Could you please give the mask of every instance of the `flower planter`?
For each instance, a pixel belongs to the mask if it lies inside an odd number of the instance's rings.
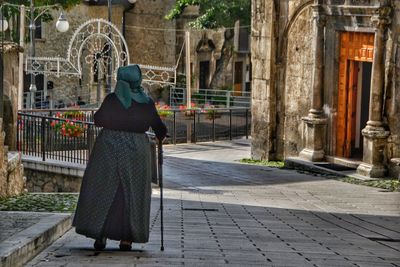
[[[222,114],[216,113],[214,114],[207,114],[207,119],[211,120],[215,119],[223,117],[222,116]]]

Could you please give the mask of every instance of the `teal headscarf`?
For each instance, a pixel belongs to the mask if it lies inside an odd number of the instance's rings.
[[[132,105],[132,100],[133,100],[139,103],[149,103],[150,99],[144,91],[141,86],[142,78],[142,74],[140,69],[138,65],[127,65],[129,66],[120,67],[117,72],[117,81],[114,92],[124,107],[127,109]]]

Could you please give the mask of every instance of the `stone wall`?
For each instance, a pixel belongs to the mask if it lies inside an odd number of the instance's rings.
[[[274,138],[275,116],[274,116],[276,105],[275,98],[276,96],[274,88],[274,70],[273,66],[276,53],[275,48],[275,32],[274,5],[273,1],[260,1],[252,0],[252,25],[251,38],[252,84],[252,128],[251,132],[252,138],[252,157],[256,159],[273,159],[275,156]]]
[[[44,23],[43,28],[43,39],[36,40],[36,57],[61,57],[66,58],[70,41],[77,28],[82,24],[91,19],[100,18],[107,19],[108,15],[107,6],[92,6],[81,4],[66,11],[65,15],[70,25],[69,30],[64,33],[58,32],[55,25],[59,15],[59,11],[52,11],[52,15],[54,20],[48,23]],[[72,104],[76,103],[77,97],[82,96],[84,101],[88,102],[96,98],[97,83],[93,83],[93,74],[87,63],[82,65],[87,68],[83,72],[84,74],[81,80],[82,88],[79,86],[79,78],[63,76],[59,78],[52,76],[47,77],[45,81],[52,81],[54,84],[54,89],[47,91],[54,103],[61,99],[67,104]],[[112,14],[112,23],[116,25],[119,30],[122,31],[122,20],[124,7],[119,5],[113,5]],[[104,82],[101,87],[104,89]]]
[[[178,71],[182,75],[185,71],[185,50],[180,57],[180,53],[184,39],[184,32],[187,27],[187,22],[194,19],[198,14],[196,7],[189,7],[178,20],[168,21],[164,18],[174,4],[175,0],[153,0],[151,1],[138,1],[133,5],[113,5],[113,22],[121,31],[124,35],[130,52],[130,63],[167,67],[173,67],[179,62]],[[199,88],[200,61],[210,61],[210,74],[208,80],[208,86],[215,88],[233,85],[233,68],[235,61],[241,61],[249,64],[248,55],[241,55],[233,51],[230,46],[225,43],[225,30],[215,30],[203,31],[191,30],[191,49],[192,75],[193,88]],[[65,57],[70,39],[76,28],[85,21],[94,18],[107,18],[107,7],[81,4],[66,12],[66,16],[70,24],[70,30],[66,33],[57,32],[54,25],[59,14],[57,10],[52,13],[55,20],[44,25],[44,40],[37,40],[36,56],[60,56]],[[83,79],[63,77],[59,78],[48,76],[47,80],[54,82],[54,89],[48,91],[53,103],[60,99],[64,99],[69,104],[75,103],[79,95],[86,102],[96,102],[97,83],[93,81],[93,72],[86,63]],[[156,99],[164,94],[164,101],[168,100],[168,94],[168,87],[162,88],[158,85],[148,86],[146,83],[145,88],[149,89],[151,95]],[[212,51],[206,53],[197,51],[200,43],[203,38],[210,40],[215,47]],[[103,80],[100,86],[104,90],[105,83]],[[233,41],[233,36],[228,43]],[[221,66],[217,66],[220,62]]]
[[[171,0],[154,0],[150,1],[137,1],[132,9],[127,12],[126,17],[126,39],[130,52],[130,59],[132,63],[157,66],[172,67],[176,65],[176,53],[175,49],[176,39],[176,33],[175,29],[176,25],[175,21],[167,21],[164,17],[172,7],[175,1]],[[170,29],[168,32],[160,29]]]
[[[4,111],[3,118],[0,118],[0,197],[7,197],[19,195],[24,192],[25,182],[23,175],[23,167],[19,153],[15,152],[16,148],[17,126],[17,105],[18,83],[18,53],[23,50],[15,43],[5,42],[4,46],[0,47],[0,52],[3,53],[4,75],[3,83],[4,103],[3,101]]]
[[[313,59],[312,40],[314,36],[312,25],[313,21],[311,6],[317,1],[298,0],[292,1],[252,0],[252,64],[253,68],[252,95],[252,157],[258,159],[281,159],[291,156],[297,156],[304,146],[305,128],[301,118],[307,115],[311,107]],[[324,74],[323,95],[324,103],[323,110],[328,122],[324,139],[324,148],[327,155],[335,155],[337,103],[338,88],[339,35],[340,31],[351,31],[374,32],[374,27],[371,22],[371,17],[380,5],[391,2],[394,9],[391,25],[388,34],[385,56],[386,63],[384,97],[384,120],[390,133],[386,147],[383,163],[390,166],[389,159],[395,157],[400,157],[400,109],[398,104],[400,99],[400,2],[395,0],[382,1],[374,0],[366,1],[344,0],[323,0],[326,23],[324,35],[325,39],[324,52]],[[395,176],[395,168],[390,167],[390,175]],[[344,11],[347,15],[343,16]]]
[[[302,142],[304,133],[304,124],[301,118],[307,115],[310,107],[311,97],[313,61],[312,48],[312,38],[309,37],[313,35],[312,18],[312,12],[310,8],[306,8],[299,16],[291,28],[288,33],[288,39],[286,61],[286,71],[284,97],[281,98],[284,103],[284,115],[280,117],[284,120],[284,153],[285,157],[293,156],[297,156],[304,146]]]
[[[4,142],[5,134],[2,129],[2,120],[0,117],[0,198],[8,196],[7,187],[8,189],[7,170],[7,163],[8,161],[6,155],[7,152],[5,151]]]
[[[386,155],[387,159],[396,158],[400,158],[400,84],[400,12],[400,1],[393,0],[392,5],[394,8],[394,14],[391,26],[389,31],[388,50],[386,61],[386,70],[387,74],[386,87],[386,94],[385,111],[387,118],[387,122],[390,130],[390,134],[386,148]],[[400,172],[399,168],[394,168],[393,164],[391,164],[390,173],[391,176],[396,177]]]
[[[17,121],[18,103],[17,105],[18,97],[18,80],[19,58],[18,53],[23,50],[15,43],[5,42],[5,50],[3,63],[4,65],[4,76],[3,83],[4,103],[3,128],[5,132],[5,139],[4,143],[10,151],[16,150],[17,125]]]
[[[19,154],[15,152],[8,152],[8,147],[4,146],[5,134],[2,128],[2,120],[0,117],[0,198],[6,197],[10,197],[19,195],[25,191],[25,179],[23,176],[24,173],[23,166],[21,163],[21,159]]]
[[[82,177],[50,172],[46,171],[42,171],[30,169],[25,169],[25,174],[27,178],[27,188],[28,192],[79,192],[82,180]]]

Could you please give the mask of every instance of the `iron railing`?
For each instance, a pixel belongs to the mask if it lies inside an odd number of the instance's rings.
[[[17,147],[20,152],[24,155],[38,157],[44,161],[50,159],[81,164],[86,164],[95,140],[101,128],[94,125],[93,120],[94,109],[79,109],[79,116],[74,119],[69,119],[61,115],[75,110],[63,109],[65,110],[32,110],[19,112],[18,120]],[[191,142],[192,143],[207,141],[228,140],[239,137],[249,137],[251,116],[249,108],[221,108],[217,109],[211,109],[171,110],[169,115],[162,118],[167,127],[170,137],[166,142],[172,144]],[[72,127],[65,126],[72,123]],[[62,131],[63,124],[66,129]],[[68,133],[68,128],[73,129]],[[78,129],[75,134],[75,129]]]
[[[93,146],[95,140],[101,128],[95,126],[93,122],[66,119],[47,116],[39,114],[29,114],[19,112],[18,116],[17,149],[24,155],[31,156],[40,158],[44,161],[50,159],[81,164],[86,164]],[[73,131],[70,133],[62,131],[62,125],[73,123],[75,129],[79,129],[79,134],[75,135]]]
[[[204,89],[200,89],[191,95],[191,101],[197,105],[209,104],[210,105],[229,108],[230,107],[250,107],[251,99],[251,92],[245,92],[247,91],[239,92],[235,92],[228,90]],[[170,88],[170,106],[176,107],[182,105],[186,105],[186,88]]]

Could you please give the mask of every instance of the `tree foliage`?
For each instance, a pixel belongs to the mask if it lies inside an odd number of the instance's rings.
[[[177,0],[174,6],[167,15],[166,19],[170,20],[175,19],[180,17],[186,7],[192,5],[198,5],[200,9],[200,16],[188,24],[192,27],[200,29],[210,29],[222,27],[233,27],[236,21],[240,20],[242,25],[250,25],[251,9],[250,0]]]
[[[58,4],[62,6],[64,8],[69,8],[82,2],[82,0],[34,0],[34,5],[37,6],[42,6]],[[0,1],[3,2],[8,2],[13,4],[29,6],[30,4],[30,0],[13,0],[9,1]]]
[[[51,14],[51,9],[67,9],[79,4],[83,1],[81,0],[34,0],[34,4],[37,9],[35,9],[35,17],[40,15],[40,19],[45,22],[51,21],[54,19]],[[4,1],[0,0],[0,4],[2,5],[2,14],[9,22],[13,21],[13,25],[18,25],[20,13],[19,5],[25,5],[27,9],[26,10],[28,16],[30,16],[29,9],[30,4],[30,0],[12,0]],[[17,42],[19,39],[19,30],[15,27],[11,28],[6,32],[2,35],[7,39],[11,41]],[[47,10],[46,6],[50,6],[48,10]],[[27,30],[26,32],[27,36],[29,33]],[[57,5],[51,8],[52,5]],[[7,5],[7,3],[11,4],[13,5]],[[29,21],[26,22],[29,24]],[[41,12],[46,11],[43,13]]]

